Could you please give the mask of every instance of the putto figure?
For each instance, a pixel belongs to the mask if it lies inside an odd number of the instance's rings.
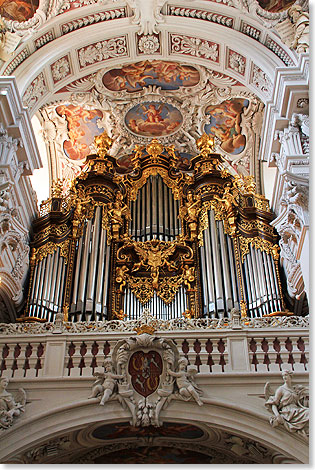
[[[25,391],[20,387],[15,399],[12,394],[6,390],[9,383],[9,378],[2,378],[0,381],[0,428],[5,429],[9,428],[13,423],[14,418],[20,416],[21,412],[25,412],[26,395]]]
[[[124,377],[123,375],[119,375],[114,373],[112,363],[110,358],[104,360],[104,366],[105,372],[101,373],[97,372],[93,374],[97,378],[93,385],[91,394],[89,398],[94,398],[102,394],[102,399],[101,397],[100,405],[104,405],[114,393],[116,388],[118,379],[123,379]]]
[[[178,361],[178,372],[174,372],[168,368],[167,371],[169,375],[176,378],[176,384],[178,389],[178,393],[180,397],[186,401],[190,400],[192,398],[196,401],[199,406],[203,406],[203,402],[200,397],[202,392],[197,386],[194,380],[194,376],[196,375],[197,371],[196,369],[187,370],[188,362],[187,358],[183,358]]]
[[[308,396],[308,391],[305,387],[297,385],[292,385],[292,372],[285,369],[282,373],[284,384],[278,387],[274,395],[271,389],[269,381],[265,384],[265,397],[266,399],[265,406],[275,415],[270,418],[270,424],[274,427],[279,425],[283,425],[287,431],[297,433],[307,440],[309,433],[309,419]]]

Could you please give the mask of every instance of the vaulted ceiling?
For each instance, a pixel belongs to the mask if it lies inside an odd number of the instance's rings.
[[[32,115],[38,115],[48,152],[51,179],[73,177],[81,170],[85,156],[93,150],[93,136],[105,130],[114,140],[113,155],[125,156],[135,144],[146,145],[153,137],[173,145],[182,153],[183,160],[196,152],[195,139],[204,132],[215,136],[216,149],[226,157],[226,166],[232,173],[255,174],[259,184],[259,159],[260,137],[264,116],[264,105],[271,99],[276,67],[294,66],[297,62],[297,54],[282,42],[280,25],[288,20],[288,9],[292,1],[265,2],[253,0],[182,1],[148,0],[61,0],[29,2],[29,9],[13,8],[13,4],[20,5],[20,0],[14,0],[9,8],[4,1],[0,8],[5,26],[11,29],[16,42],[20,43],[2,67],[2,75],[15,75],[25,104]]]

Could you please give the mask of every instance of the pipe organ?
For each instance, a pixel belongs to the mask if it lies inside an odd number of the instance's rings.
[[[254,317],[267,315],[284,309],[278,266],[279,251],[276,234],[270,223],[273,217],[266,199],[255,192],[253,177],[234,177],[226,170],[223,157],[212,152],[213,139],[205,134],[196,141],[199,153],[184,161],[181,154],[172,146],[164,146],[155,138],[146,146],[137,146],[124,163],[110,155],[111,140],[105,133],[95,138],[97,154],[89,155],[82,171],[67,187],[61,180],[53,184],[50,198],[42,204],[40,217],[33,223],[33,237],[30,262],[30,278],[27,302],[23,320],[36,321],[53,321],[56,312],[63,312],[69,321],[96,321],[138,319],[145,307],[157,318],[165,320],[179,318],[183,315],[189,318],[203,317],[220,318],[228,317],[234,308],[240,309],[242,316]]]

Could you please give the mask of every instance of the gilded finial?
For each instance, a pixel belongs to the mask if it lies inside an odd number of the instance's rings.
[[[97,154],[102,158],[104,158],[106,154],[107,155],[109,150],[112,145],[112,140],[105,131],[103,133],[95,137],[94,138],[94,143],[97,150]]]
[[[201,137],[196,140],[196,144],[198,148],[203,153],[207,153],[207,154],[211,152],[213,148],[214,144],[214,137],[206,134],[205,132]]]
[[[157,159],[158,156],[163,152],[164,148],[162,144],[156,139],[152,139],[152,141],[147,145],[146,150],[150,156],[151,155],[153,158],[153,163],[156,163]]]

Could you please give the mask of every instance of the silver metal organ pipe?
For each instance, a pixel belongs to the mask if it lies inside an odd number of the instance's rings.
[[[259,311],[260,315],[264,313],[262,309],[261,302],[261,292],[259,278],[256,262],[255,254],[253,252],[253,248],[250,243],[249,248],[250,246],[250,259],[252,266],[253,273],[255,284],[256,293],[257,311]]]
[[[103,296],[103,302],[102,300],[103,308],[103,312],[107,317],[107,302],[108,290],[109,272],[110,252],[110,247],[108,244],[106,247],[105,259],[104,276]]]
[[[76,307],[77,299],[78,287],[78,283],[81,270],[81,258],[82,254],[83,236],[81,236],[79,241],[78,243],[76,261],[75,275],[74,280],[73,289],[72,302],[71,306],[70,311],[75,311]]]
[[[166,209],[164,194],[165,194],[165,188],[161,178],[162,177],[158,177],[157,182],[158,201],[159,215],[159,222],[158,231],[160,235],[162,234],[165,236],[161,238],[167,241],[168,240],[167,231],[168,226],[165,219]]]
[[[262,291],[262,299],[264,303],[265,311],[266,309],[267,314],[270,313],[268,307],[267,287],[264,269],[263,266],[263,261],[262,254],[261,250],[256,250],[256,259],[260,274]]]
[[[213,259],[214,274],[217,308],[220,314],[224,311],[223,290],[221,268],[219,254],[219,248],[216,225],[214,217],[214,212],[215,211],[211,210],[209,215],[211,216],[209,217],[211,236],[211,240]]]
[[[50,310],[54,310],[54,303],[53,298],[54,300],[54,295],[56,284],[56,277],[58,262],[59,255],[58,251],[54,251],[52,265],[53,263],[53,270],[51,280],[51,289],[49,297],[49,308]]]
[[[275,282],[276,297],[277,299],[278,310],[281,310],[280,294],[279,290],[278,281],[275,268],[275,263],[276,261],[271,257],[273,256],[269,255],[271,260],[272,269],[273,275]]]
[[[230,273],[226,241],[224,234],[223,226],[223,222],[220,220],[218,224],[219,228],[219,233],[221,250],[222,266],[223,270],[224,288],[224,292],[227,308],[229,312],[233,307],[233,298],[232,294],[230,277]]]
[[[36,265],[37,271],[36,282],[33,297],[33,316],[35,316],[35,313],[37,309],[36,307],[38,303],[39,299],[39,290],[41,275],[42,265],[42,261],[41,261]]]
[[[270,280],[270,274],[268,270],[268,262],[267,260],[265,251],[263,251],[262,254],[263,261],[262,262],[263,270],[264,270],[267,287],[267,295],[268,305],[270,306],[271,312],[274,310],[273,300],[272,296],[272,292]]]
[[[62,305],[63,301],[63,295],[65,284],[66,265],[63,258],[61,258],[62,266],[60,282],[59,288],[58,303],[58,308],[61,310]]]
[[[139,240],[141,236],[141,191],[139,191],[138,194],[138,196],[136,200],[137,213],[136,218],[137,216],[136,232],[136,236],[138,241]]]
[[[49,276],[51,264],[51,256],[49,253],[46,259],[46,266],[44,276],[43,285],[43,289],[41,297],[41,310],[42,318],[45,317],[46,306],[47,300],[47,294],[49,289],[49,285],[50,281]]]
[[[227,243],[229,260],[231,273],[232,286],[233,298],[233,304],[234,308],[239,308],[239,298],[237,282],[237,274],[235,269],[234,252],[232,245],[231,239],[227,234],[226,236],[226,241]]]
[[[151,184],[151,179],[150,177],[147,181],[146,185],[144,187],[146,190],[146,222],[145,226],[146,240],[150,240],[151,236],[150,232],[151,230],[151,220],[150,216],[151,208],[151,192],[150,188]]]
[[[50,294],[52,286],[52,273],[53,265],[54,253],[50,255],[49,254],[50,259],[49,261],[49,265],[48,269],[46,273],[47,283],[47,287],[45,296],[44,300],[45,302],[46,308],[49,308],[50,300]]]
[[[81,265],[80,270],[80,276],[78,293],[77,310],[82,311],[84,307],[85,291],[86,285],[87,269],[90,247],[90,238],[92,222],[91,220],[88,220],[85,229],[85,236],[83,244],[83,250],[82,248],[83,253]]]
[[[157,235],[159,231],[159,227],[160,219],[159,215],[160,205],[158,204],[157,189],[157,176],[152,176],[151,179],[152,190],[151,195],[151,203],[150,205],[152,209],[152,215],[151,228],[153,235]]]
[[[145,201],[146,203],[145,192],[145,187],[144,185],[141,189],[141,198],[141,206],[142,222],[140,228],[141,226],[141,234],[143,242],[145,239],[146,241],[146,206]]]
[[[215,316],[216,308],[215,299],[214,284],[212,268],[213,265],[212,260],[211,246],[209,228],[204,231],[204,242],[206,257],[206,268],[208,283],[209,303],[208,307],[210,315],[213,317]]]
[[[202,276],[203,296],[203,312],[204,314],[208,313],[209,300],[208,287],[206,270],[205,257],[205,252],[204,254],[205,249],[204,246],[201,246],[200,249],[201,270]]]
[[[54,302],[55,308],[58,312],[58,307],[59,303],[58,303],[60,291],[60,286],[62,271],[63,263],[63,259],[60,255],[60,250],[59,247],[57,252],[58,254],[58,267],[56,279],[56,284],[54,296]]]
[[[91,246],[90,263],[88,273],[87,289],[86,298],[86,309],[90,311],[93,309],[93,303],[94,297],[93,295],[95,288],[96,277],[97,261],[99,254],[99,246],[100,224],[100,216],[101,208],[97,207],[95,212],[95,216],[93,224],[92,247]]]
[[[98,315],[102,313],[102,288],[103,282],[104,260],[104,249],[106,241],[106,232],[101,226],[100,232],[99,255],[96,290],[95,301],[95,311]]]
[[[168,197],[169,205],[168,203],[169,213],[169,222],[170,236],[170,240],[172,240],[176,237],[174,237],[175,233],[174,220],[173,199],[172,193],[169,187],[168,190]]]
[[[41,310],[43,294],[44,285],[46,268],[47,258],[48,257],[46,257],[41,260],[41,273],[39,283],[38,296],[37,301],[36,316],[40,318],[41,318]]]
[[[262,282],[260,274],[259,266],[257,262],[256,251],[257,251],[251,244],[250,246],[250,250],[253,264],[254,272],[256,272],[257,285],[259,297],[259,301],[262,313],[263,314],[267,314],[268,312],[267,313],[266,307],[264,303],[263,296]]]
[[[244,263],[244,267],[246,283],[248,299],[248,308],[250,313],[251,313],[252,315],[254,306],[253,304],[252,287],[252,283],[250,277],[248,262],[248,256],[245,256]]]
[[[249,252],[246,256],[246,260],[249,274],[249,283],[251,288],[252,296],[252,306],[255,316],[256,311],[258,307],[257,302],[258,295],[257,295],[255,278],[253,272],[250,253]]]
[[[268,258],[268,253],[267,255],[264,251],[263,253],[264,267],[265,268],[266,276],[268,287],[268,295],[269,303],[271,307],[272,312],[273,311],[277,310],[276,300],[275,300],[274,296],[275,292],[275,288],[273,284],[273,278],[271,270],[270,261]]]

